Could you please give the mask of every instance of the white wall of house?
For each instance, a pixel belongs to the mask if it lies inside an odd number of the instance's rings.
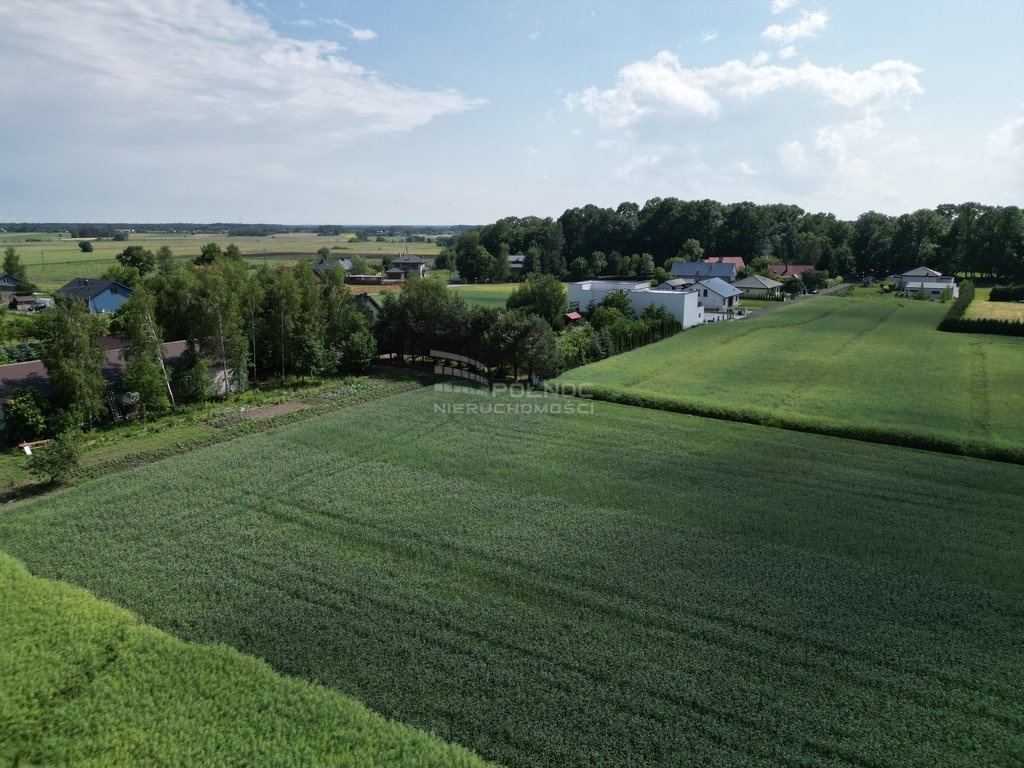
[[[679,321],[684,329],[704,323],[703,307],[699,306],[696,294],[692,292],[650,289],[648,282],[622,281],[608,281],[591,280],[568,284],[568,304],[570,310],[586,310],[591,303],[600,303],[610,291],[619,290],[624,291],[629,297],[634,311],[638,314],[649,305],[659,305],[665,307],[668,312]]]
[[[706,286],[700,284],[696,284],[693,289],[697,294],[699,303],[707,310],[714,311],[723,311],[736,308],[739,304],[740,295],[725,298],[720,295]]]

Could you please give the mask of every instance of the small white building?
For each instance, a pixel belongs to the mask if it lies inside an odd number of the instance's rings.
[[[739,305],[741,290],[719,278],[709,278],[695,282],[693,289],[697,294],[699,303],[706,311],[723,312],[730,312]]]
[[[620,281],[588,280],[568,284],[568,311],[584,311],[591,303],[598,304],[612,291],[623,291],[629,297],[633,310],[638,314],[649,305],[662,305],[685,329],[704,323],[704,310],[698,300],[696,293],[692,291],[652,289],[647,281]]]

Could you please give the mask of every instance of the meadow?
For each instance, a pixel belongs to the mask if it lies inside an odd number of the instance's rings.
[[[210,242],[216,242],[223,248],[233,242],[253,264],[278,263],[281,259],[293,263],[302,258],[315,258],[316,250],[326,246],[335,254],[342,257],[357,254],[372,259],[397,256],[407,252],[427,259],[440,251],[435,243],[369,242],[349,243],[350,233],[334,237],[320,237],[312,233],[292,233],[255,237],[229,237],[224,235],[172,233],[132,233],[127,241],[93,240],[93,253],[82,252],[76,239],[60,238],[52,233],[0,233],[0,250],[15,246],[27,270],[28,278],[44,290],[52,290],[60,287],[74,277],[97,277],[115,262],[115,257],[130,245],[140,245],[154,252],[162,246],[169,246],[177,257],[190,259],[199,255],[201,247]]]
[[[79,584],[187,641],[224,643],[267,661],[277,671],[333,687],[388,717],[434,732],[508,766],[711,765],[1002,766],[1023,760],[1024,576],[1018,557],[1024,548],[1024,467],[576,399],[545,397],[546,414],[518,399],[424,389],[295,424],[99,480],[0,512],[0,546],[26,562],[34,574]]]
[[[935,328],[950,305],[904,300],[869,301],[825,296],[799,302],[763,317],[698,327],[653,345],[567,372],[558,382],[585,386],[602,398],[724,418],[895,443],[1024,462],[1024,340],[976,334],[939,333]]]
[[[505,309],[507,298],[519,284],[515,283],[502,283],[500,284],[471,284],[451,285],[451,289],[462,295],[468,304],[492,308]]]
[[[423,732],[386,720],[347,696],[303,681],[282,678],[262,662],[225,647],[191,645],[140,623],[124,609],[100,601],[82,589],[34,577],[16,560],[0,552],[0,765],[187,765],[220,766],[252,765],[395,766],[482,767],[485,763],[461,748],[446,744]]]

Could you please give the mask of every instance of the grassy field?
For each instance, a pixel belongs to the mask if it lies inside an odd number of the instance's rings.
[[[257,237],[231,237],[207,234],[189,235],[182,233],[133,233],[128,241],[98,240],[93,242],[94,252],[82,253],[76,239],[59,239],[53,233],[0,233],[0,250],[14,245],[26,267],[29,278],[43,290],[53,290],[75,277],[93,277],[99,275],[115,262],[115,257],[129,245],[141,245],[153,251],[165,245],[171,248],[177,257],[195,258],[206,243],[217,242],[222,248],[233,242],[257,264],[278,259],[312,258],[320,247],[326,247],[339,256],[358,254],[371,258],[394,257],[406,252],[424,257],[432,257],[440,251],[435,243],[365,242],[349,243],[350,234],[333,237],[320,237],[314,234],[294,233]]]
[[[0,765],[176,765],[231,766],[243,765],[420,766],[484,766],[474,755],[409,727],[387,721],[350,698],[306,682],[281,678],[263,663],[223,646],[192,646],[142,624],[124,610],[96,599],[85,591],[31,576],[21,564],[0,552]]]
[[[452,285],[451,288],[461,294],[469,304],[487,307],[504,308],[508,297],[518,285],[514,283],[504,283],[502,284],[474,284]]]
[[[124,473],[0,512],[0,546],[25,561],[36,575],[72,581],[187,640],[225,643],[268,661],[277,671],[335,687],[389,717],[430,730],[509,766],[670,765],[1006,766],[1023,760],[1024,614],[1024,468],[596,402],[592,414],[523,413],[520,401],[426,389],[298,424]],[[580,406],[581,401],[550,398],[547,407]]]
[[[860,431],[878,438],[906,436],[983,453],[988,449],[1024,453],[1024,341],[1014,338],[944,333],[934,330],[949,305],[908,300],[867,301],[819,296],[760,318],[696,328],[656,344],[568,372],[560,381],[586,385],[610,398],[642,398],[652,405],[808,429]]]
[[[968,307],[964,317],[968,319],[988,318],[1002,320],[1012,320],[1024,323],[1024,303],[1010,302],[992,302],[988,300],[992,288],[977,288],[974,299]]]

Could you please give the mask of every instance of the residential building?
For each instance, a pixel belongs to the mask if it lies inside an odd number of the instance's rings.
[[[629,298],[634,312],[641,313],[646,306],[657,305],[663,306],[685,329],[704,322],[704,312],[695,293],[691,291],[652,289],[647,281],[587,280],[568,284],[568,312],[577,312],[585,309],[592,304],[600,303],[611,291],[623,291]]]
[[[83,278],[75,278],[56,292],[57,294],[79,299],[86,303],[91,314],[102,314],[114,312],[133,295],[132,289],[114,281],[105,279]]]
[[[741,290],[743,298],[760,299],[776,299],[781,295],[783,283],[761,275],[753,275],[733,282],[733,286]]]
[[[736,279],[737,269],[736,264],[723,262],[674,262],[671,266],[671,273],[674,278],[686,278],[697,280],[712,278],[718,278],[730,283]]]
[[[396,258],[392,262],[393,268],[401,269],[405,277],[411,274],[417,275],[424,278],[427,270],[426,263],[424,259],[411,255],[405,254]]]
[[[696,292],[699,304],[703,307],[705,311],[730,313],[739,305],[741,290],[720,278],[713,277],[696,282],[691,290]]]

